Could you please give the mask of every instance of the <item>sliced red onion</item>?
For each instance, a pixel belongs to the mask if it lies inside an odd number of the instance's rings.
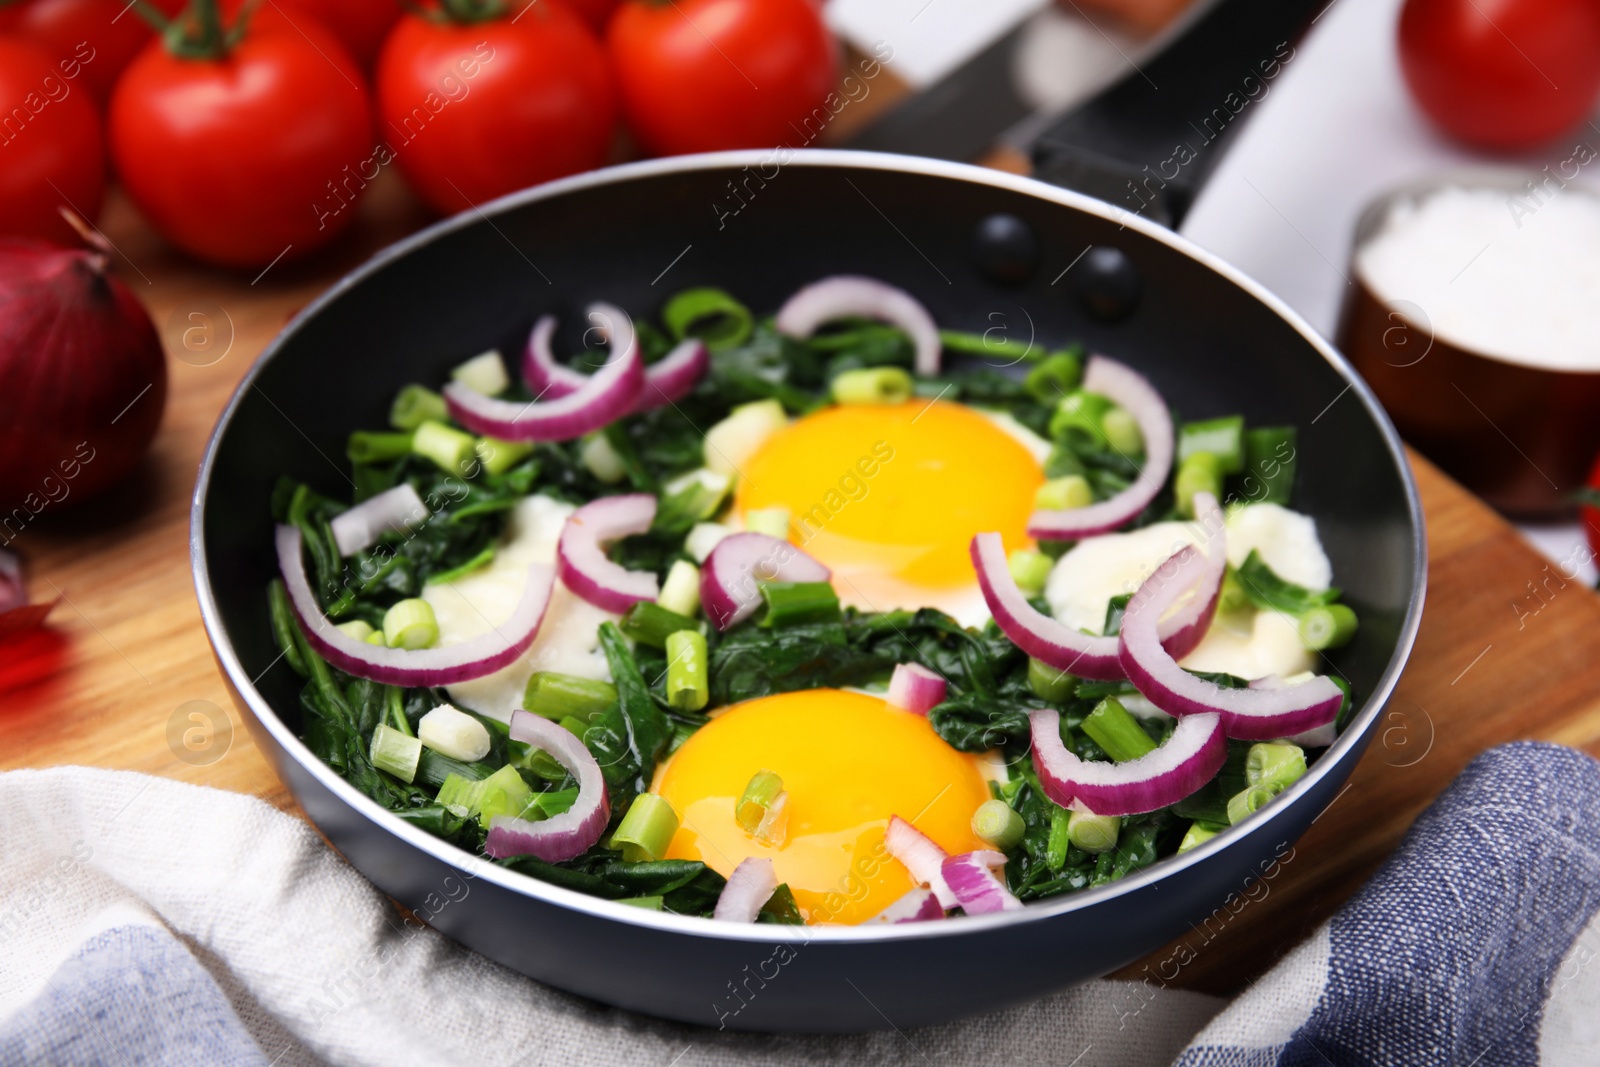
[[[391,532],[407,532],[428,519],[431,513],[410,483],[401,483],[335,516],[330,522],[330,527],[341,556],[348,557],[376,542],[383,534]]]
[[[602,836],[609,820],[609,799],[603,775],[597,761],[578,737],[562,726],[520,708],[513,711],[508,728],[511,739],[532,745],[550,755],[578,780],[578,795],[571,809],[541,821],[531,821],[512,816],[496,815],[491,822],[483,850],[492,858],[529,855],[553,864],[578,857],[592,847]]]
[[[659,596],[659,582],[654,572],[628,570],[607,558],[605,547],[621,537],[647,532],[655,516],[658,501],[654,495],[641,493],[601,498],[581,507],[568,518],[559,537],[557,556],[559,578],[570,590],[584,600],[605,610],[620,613],[635,603]]]
[[[1081,760],[1064,746],[1059,735],[1059,715],[1055,710],[1043,709],[1030,712],[1033,763],[1046,796],[1064,808],[1076,802],[1096,814],[1110,816],[1130,815],[1153,811],[1184,799],[1213,778],[1227,757],[1226,741],[1217,715],[1193,715],[1180,720],[1173,733],[1162,746],[1144,756],[1120,763]]]
[[[1319,727],[1290,736],[1286,740],[1303,748],[1324,748],[1332,745],[1338,737],[1334,720]],[[1281,688],[1286,684],[1286,680],[1277,674],[1271,674],[1249,682],[1251,689],[1272,689]]]
[[[942,871],[942,865],[947,855],[940,846],[899,816],[891,816],[884,838],[885,846],[891,855],[905,866],[915,881],[931,890],[943,908],[956,907],[957,897],[946,883]]]
[[[761,909],[774,893],[778,885],[772,861],[764,857],[749,857],[740,862],[729,876],[714,908],[713,918],[722,921],[748,923],[755,922]]]
[[[1082,390],[1107,397],[1133,415],[1143,435],[1146,459],[1139,475],[1129,487],[1107,500],[1079,508],[1035,511],[1030,519],[1028,533],[1035,538],[1054,540],[1078,540],[1117,529],[1141,513],[1163,488],[1170,473],[1174,449],[1173,422],[1168,408],[1155,388],[1141,375],[1124,364],[1101,356],[1092,356],[1082,378]]]
[[[323,614],[304,570],[301,533],[295,526],[280,525],[276,533],[277,555],[286,591],[310,646],[332,665],[355,676],[404,687],[438,687],[475,679],[505,667],[522,655],[533,642],[543,620],[553,584],[554,568],[547,564],[530,564],[524,594],[510,616],[487,633],[454,646],[415,650],[395,649],[372,645],[343,633]]]
[[[690,393],[710,366],[710,352],[701,340],[689,337],[658,361],[646,367],[644,383],[633,411],[639,412],[679,401]],[[589,382],[590,375],[557,361],[551,343],[558,323],[553,315],[545,315],[536,320],[525,351],[522,370],[525,383],[534,394],[548,400],[558,399],[575,392]],[[627,322],[626,331],[620,335],[631,345],[635,338],[634,328],[625,313],[608,304],[593,304],[589,312],[592,322]],[[597,327],[609,342],[612,332],[607,325]]]
[[[528,403],[487,397],[453,381],[442,390],[453,419],[473,432],[509,441],[565,441],[601,428],[632,411],[644,387],[644,368],[636,341],[622,348],[613,348],[608,361],[577,389],[555,399],[542,397]]]
[[[1216,498],[1207,491],[1194,494],[1195,521],[1204,533],[1204,558],[1206,566],[1189,600],[1161,618],[1158,627],[1163,646],[1173,659],[1182,659],[1199,646],[1208,632],[1219,601],[1227,567],[1225,516]]]
[[[646,368],[644,386],[635,408],[637,413],[680,401],[691,392],[710,366],[710,353],[704,342],[697,338],[689,338],[679,344],[658,361]]]
[[[918,715],[926,715],[929,709],[944,701],[947,688],[946,680],[935,672],[917,663],[900,663],[894,669],[888,690],[887,703]]]
[[[1228,689],[1184,671],[1161,644],[1155,622],[1188,589],[1202,581],[1210,562],[1192,547],[1184,547],[1159,568],[1132,597],[1123,618],[1120,635],[1120,659],[1129,679],[1155,706],[1177,717],[1218,712],[1225,736],[1242,740],[1268,740],[1292,735],[1324,725],[1335,718],[1343,698],[1341,690],[1324,675],[1280,688]]]
[[[577,391],[589,380],[589,375],[559,362],[553,352],[552,341],[559,322],[554,315],[546,314],[536,320],[525,348],[522,366],[522,374],[525,384],[534,395],[553,400]]]
[[[1118,638],[1085,634],[1039,612],[1029,603],[1011,575],[1003,542],[999,533],[976,534],[970,549],[982,592],[997,625],[1024,652],[1058,670],[1097,680],[1116,680],[1125,677],[1118,656]]]
[[[1004,867],[1007,859],[1002,853],[990,850],[978,850],[949,857],[942,864],[943,876],[963,910],[970,915],[988,914],[1008,910],[1020,909],[1023,905],[1009,890],[996,872]]]
[[[704,562],[701,580],[701,598],[703,611],[719,630],[726,630],[752,615],[761,603],[759,583],[764,581],[817,582],[830,580],[831,570],[789,542],[756,532],[740,532],[722,538]]]
[[[926,377],[937,375],[940,369],[941,343],[936,322],[922,304],[905,291],[873,278],[850,275],[838,275],[825,278],[804,287],[793,294],[777,313],[774,323],[779,332],[797,338],[807,338],[825,324],[845,317],[862,317],[884,321],[901,329],[912,339],[915,352],[914,368],[917,374]]]
[[[932,890],[922,887],[915,887],[867,922],[871,923],[882,923],[895,924],[945,918],[945,911]]]

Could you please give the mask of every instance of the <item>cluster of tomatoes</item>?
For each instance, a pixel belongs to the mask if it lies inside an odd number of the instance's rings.
[[[311,252],[349,225],[366,186],[392,165],[433,209],[448,214],[523,187],[602,165],[617,153],[620,121],[643,151],[666,154],[789,143],[836,85],[838,51],[811,0],[95,0],[0,0],[0,232],[68,238],[61,205],[93,220],[112,172],[149,222],[173,243],[206,262],[248,268]]]

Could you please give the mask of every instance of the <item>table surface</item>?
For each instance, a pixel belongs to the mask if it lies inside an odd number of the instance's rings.
[[[113,199],[102,225],[119,251],[118,272],[148,302],[172,358],[169,410],[152,452],[131,479],[112,494],[78,510],[40,517],[20,538],[36,598],[61,596],[48,630],[0,647],[0,769],[76,764],[130,769],[257,795],[288,812],[299,809],[239,723],[203,632],[191,583],[187,542],[188,507],[195,471],[216,416],[251,361],[294,312],[366,255],[426,221],[398,184],[379,182],[352,232],[310,265],[276,265],[258,277],[221,272],[190,262],[165,247],[121,200]],[[1538,737],[1600,752],[1600,599],[1534,552],[1511,527],[1421,459],[1413,459],[1427,515],[1430,562],[1426,613],[1416,650],[1369,751],[1346,789],[1306,835],[1263,896],[1189,936],[1194,958],[1172,985],[1230,993],[1265,971],[1361,884],[1421,810],[1474,755],[1495,743]],[[207,703],[229,724],[211,735],[190,733]],[[1137,978],[1169,948],[1122,973]]]

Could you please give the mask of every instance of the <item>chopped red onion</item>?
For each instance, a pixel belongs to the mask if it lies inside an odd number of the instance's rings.
[[[475,679],[501,669],[521,656],[534,641],[544,617],[554,580],[554,568],[546,564],[529,564],[526,589],[511,616],[485,634],[453,646],[414,650],[396,649],[372,645],[341,632],[323,613],[308,580],[303,563],[301,533],[295,526],[279,525],[276,534],[277,557],[287,593],[309,645],[333,666],[359,677],[406,687],[438,687]]]
[[[714,908],[713,918],[720,921],[753,923],[778,886],[772,860],[764,857],[749,857],[740,862],[729,876]]]
[[[1004,867],[1007,858],[1002,853],[991,850],[977,850],[946,858],[942,865],[942,875],[962,908],[969,916],[1019,909],[1024,906],[1010,891],[996,872]]]
[[[726,630],[752,615],[761,604],[760,583],[764,581],[809,582],[828,581],[832,575],[830,569],[787,541],[754,532],[742,532],[723,537],[705,560],[701,580],[701,598],[703,611],[719,630]]]
[[[1117,816],[1150,812],[1184,799],[1213,778],[1227,757],[1227,748],[1219,717],[1213,714],[1191,715],[1180,720],[1172,735],[1156,750],[1138,758],[1120,763],[1081,760],[1064,746],[1060,737],[1058,711],[1043,709],[1030,712],[1033,763],[1046,796],[1063,808],[1077,803],[1096,815]]]
[[[1332,745],[1338,737],[1334,720],[1321,726],[1290,736],[1286,740],[1304,749],[1324,748]],[[1277,674],[1271,674],[1250,682],[1250,689],[1270,689],[1281,688],[1286,684],[1286,680]]]
[[[645,368],[643,385],[633,411],[640,412],[678,401],[689,394],[710,366],[710,352],[701,340],[689,337],[659,360]],[[551,343],[558,322],[553,315],[543,315],[535,322],[525,351],[522,370],[525,383],[535,395],[548,400],[558,399],[577,391],[590,381],[590,375],[557,361]],[[635,330],[626,314],[612,305],[598,303],[590,306],[590,320],[607,324],[596,327],[608,341],[613,333],[608,324],[617,321],[626,322],[626,330],[621,335],[627,343],[633,343]]]
[[[605,551],[607,545],[623,537],[647,532],[656,514],[657,498],[648,492],[601,498],[581,507],[568,518],[560,535],[557,554],[559,578],[570,590],[584,600],[605,610],[620,613],[636,602],[655,599],[659,592],[658,576],[648,571],[630,571],[610,560]]]
[[[697,338],[690,338],[683,341],[655,363],[646,368],[644,386],[635,408],[637,413],[680,401],[691,392],[710,366],[710,353],[704,342]]]
[[[1184,671],[1160,643],[1156,622],[1185,591],[1202,581],[1210,562],[1192,547],[1185,547],[1163,564],[1133,596],[1123,618],[1119,640],[1121,662],[1129,680],[1157,707],[1177,717],[1218,712],[1225,735],[1239,740],[1268,740],[1308,731],[1334,720],[1344,697],[1341,690],[1324,675],[1280,688],[1228,689]]]
[[[916,887],[866,922],[895,924],[945,918],[945,912],[932,890],[924,887]]]
[[[851,275],[838,275],[825,278],[804,287],[791,296],[775,316],[775,325],[779,332],[797,338],[807,338],[824,324],[848,317],[862,317],[884,321],[901,329],[912,339],[915,352],[914,368],[917,374],[926,377],[937,375],[940,369],[941,343],[936,323],[924,306],[907,292],[876,279]]]
[[[1130,412],[1143,434],[1146,458],[1140,474],[1129,487],[1107,500],[1079,508],[1035,511],[1030,519],[1028,533],[1035,538],[1054,540],[1078,540],[1117,529],[1141,513],[1163,488],[1170,472],[1175,447],[1172,417],[1160,395],[1143,376],[1121,363],[1102,356],[1090,357],[1081,385],[1082,390],[1104,396]]]
[[[484,848],[486,854],[495,859],[528,854],[551,864],[579,857],[601,838],[609,821],[609,800],[604,776],[594,756],[575,735],[562,726],[520,708],[513,711],[508,728],[511,739],[532,745],[550,755],[578,780],[578,795],[571,809],[541,821],[531,821],[512,816],[496,815],[491,821]]]
[[[522,374],[525,384],[534,395],[553,400],[577,391],[589,380],[589,375],[559,362],[553,353],[552,340],[559,321],[554,315],[546,314],[536,320],[525,348],[522,366]]]
[[[1208,632],[1219,601],[1227,567],[1225,516],[1216,498],[1207,491],[1194,494],[1195,521],[1204,533],[1204,557],[1206,564],[1189,600],[1161,618],[1158,627],[1163,646],[1173,659],[1182,659],[1199,646]]]
[[[335,516],[330,522],[330,527],[341,556],[348,557],[376,542],[383,534],[391,532],[407,532],[428,519],[431,513],[410,483],[401,483]]]
[[[1039,612],[1030,604],[1011,575],[1001,534],[991,532],[975,535],[970,550],[983,595],[999,628],[1024,652],[1058,670],[1097,680],[1117,680],[1124,676],[1118,656],[1118,638],[1085,634]]]
[[[935,672],[919,664],[906,662],[896,665],[889,686],[887,702],[891,705],[919,715],[926,715],[929,710],[944,700],[947,688],[946,680]]]
[[[955,895],[945,881],[942,871],[942,865],[947,855],[940,846],[897,815],[890,818],[884,838],[885,846],[891,855],[905,866],[914,880],[930,888],[943,908],[955,907],[958,902]]]

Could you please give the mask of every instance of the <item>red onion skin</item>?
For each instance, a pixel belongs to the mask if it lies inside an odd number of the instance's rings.
[[[91,498],[122,479],[148,450],[161,420],[167,393],[167,368],[159,337],[147,311],[121,281],[107,273],[103,257],[89,251],[65,249],[39,241],[0,238],[0,457],[0,544],[7,543],[40,512]]]

